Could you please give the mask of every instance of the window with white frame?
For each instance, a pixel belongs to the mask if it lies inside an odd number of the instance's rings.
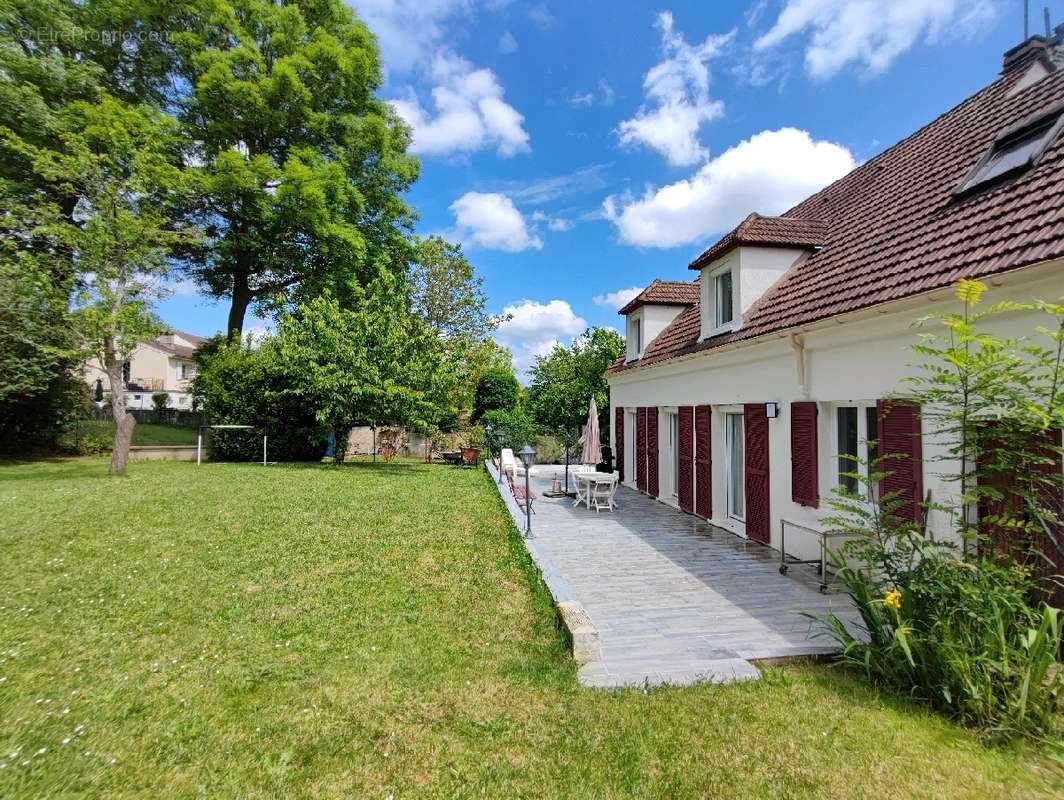
[[[189,380],[195,377],[196,373],[196,367],[194,364],[186,363],[181,363],[178,368],[179,376],[179,380]]]
[[[641,319],[637,317],[629,321],[629,359],[639,358],[642,350],[642,340]]]
[[[702,337],[707,338],[735,330],[739,326],[736,311],[737,291],[736,280],[738,261],[735,256],[728,256],[717,268],[704,270],[702,277],[701,298],[702,310],[701,315]]]
[[[731,324],[733,320],[733,274],[731,268],[713,276],[713,285],[716,327],[720,328]]]
[[[742,413],[725,413],[726,497],[728,516],[742,522],[745,517],[745,462],[744,439],[744,417]]]
[[[834,407],[835,425],[834,457],[836,464],[836,484],[857,495],[862,492],[862,482],[867,480],[871,466],[877,456],[876,441],[878,437],[878,417],[876,403],[856,403],[852,405],[839,405]]]

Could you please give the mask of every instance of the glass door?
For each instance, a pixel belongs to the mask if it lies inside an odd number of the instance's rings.
[[[725,417],[726,477],[727,512],[728,516],[740,521],[745,519],[745,468],[744,445],[744,418],[742,413],[727,413]]]

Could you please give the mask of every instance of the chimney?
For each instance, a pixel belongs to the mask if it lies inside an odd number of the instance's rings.
[[[1028,3],[1024,2],[1024,28],[1025,40],[1005,53],[1003,58],[1002,75],[1024,68],[1036,60],[1040,59],[1059,63],[1061,56],[1059,48],[1064,38],[1064,24],[1051,28],[1048,8],[1043,8],[1044,35],[1029,35]]]
[[[1032,62],[1040,58],[1047,57],[1052,49],[1051,41],[1044,36],[1032,35],[1023,42],[1007,51],[1004,55],[1001,73],[1003,75],[1025,67]]]

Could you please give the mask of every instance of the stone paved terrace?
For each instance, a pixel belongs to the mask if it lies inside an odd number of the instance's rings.
[[[855,615],[844,594],[821,595],[813,567],[793,567],[786,578],[778,573],[778,552],[730,533],[623,486],[617,492],[618,509],[611,513],[572,507],[572,500],[543,497],[555,468],[539,466],[531,481],[539,499],[534,503],[533,539],[525,540],[560,608],[579,603],[597,632],[598,661],[576,652],[582,684],[597,687],[753,679],[760,675],[750,661],[819,655],[834,651],[828,639],[810,637],[810,621],[798,612],[821,614],[830,607],[847,620]],[[524,520],[504,484],[503,495],[523,530]]]

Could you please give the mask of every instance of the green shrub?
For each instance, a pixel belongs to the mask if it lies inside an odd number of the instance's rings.
[[[215,343],[200,355],[201,366],[194,381],[195,396],[202,397],[206,425],[241,424],[258,426],[256,430],[209,430],[206,435],[207,454],[213,460],[238,461],[262,460],[262,437],[264,430],[268,440],[268,458],[272,461],[318,461],[325,455],[326,434],[305,402],[285,391],[289,384],[266,350],[253,348],[243,344],[226,345]]]
[[[1053,732],[1064,691],[1064,673],[1056,662],[1062,646],[1060,611],[1035,600],[1035,584],[1026,568],[1014,562],[961,556],[952,545],[926,538],[918,527],[895,516],[898,500],[889,494],[872,503],[841,490],[832,502],[837,514],[827,520],[831,531],[853,537],[834,555],[839,577],[861,617],[860,631],[853,631],[834,613],[825,618],[829,634],[841,645],[841,660],[864,671],[871,678],[923,699],[955,719],[977,727],[993,740],[1025,736],[1044,737]],[[868,480],[877,482],[883,473],[873,472]]]
[[[109,451],[113,442],[113,424],[110,420],[78,419],[73,422],[63,431],[58,443],[61,452],[72,455],[98,455]]]
[[[521,408],[515,408],[511,410],[493,410],[485,412],[481,419],[482,425],[486,430],[490,426],[492,433],[491,439],[488,443],[493,453],[502,448],[510,448],[516,453],[527,443],[535,443],[537,431],[535,423],[529,414]],[[542,463],[542,457],[537,454],[537,460]]]
[[[564,447],[556,436],[548,435],[542,435],[536,440],[537,456],[537,461],[546,464],[552,464],[564,458]]]

